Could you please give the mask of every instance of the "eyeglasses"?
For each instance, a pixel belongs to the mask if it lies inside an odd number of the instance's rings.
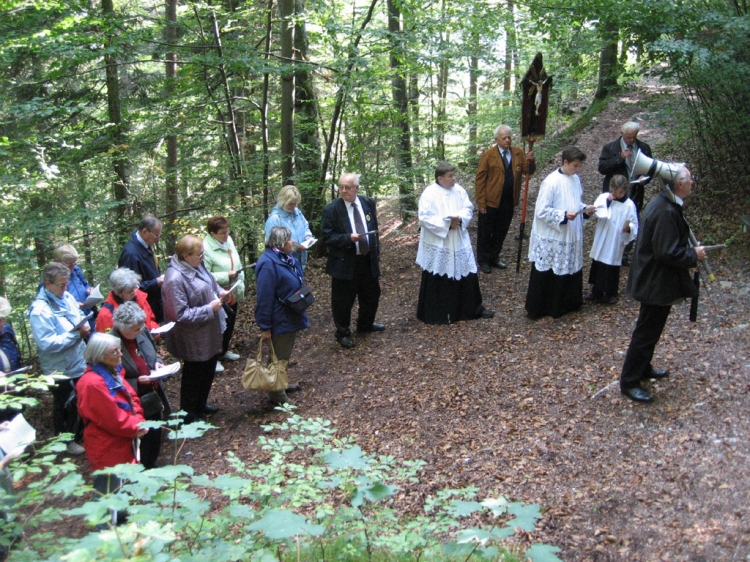
[[[52,285],[53,285],[60,289],[64,289],[68,287],[69,283],[69,281],[67,280],[61,283],[52,283]]]
[[[205,255],[205,252],[200,252],[202,253],[197,254],[197,256],[199,259],[203,259]]]
[[[74,268],[78,263],[78,260],[76,260],[72,262],[63,262],[64,264],[65,265],[70,268]]]
[[[160,239],[162,234],[161,233],[157,234],[150,230],[147,231],[154,237],[154,238],[158,240]]]
[[[115,357],[123,355],[122,354],[122,352],[120,348],[116,348],[107,353],[107,355]]]
[[[340,185],[339,187],[340,191],[350,191],[358,189],[361,186],[357,185],[349,186],[344,185]]]

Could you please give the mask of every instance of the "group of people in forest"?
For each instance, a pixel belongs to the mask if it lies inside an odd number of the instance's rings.
[[[154,247],[162,235],[162,222],[148,214],[133,232],[109,278],[109,294],[98,309],[86,302],[93,290],[80,269],[76,249],[67,242],[54,248],[54,260],[43,269],[39,289],[27,313],[43,373],[61,375],[52,389],[54,432],[74,434],[68,453],[86,455],[92,471],[126,462],[141,462],[147,469],[157,466],[162,430],[141,428],[144,420],[163,420],[173,411],[164,389],[158,343],[162,337],[169,353],[182,362],[179,406],[188,424],[220,410],[208,401],[215,374],[224,370],[221,361],[237,361],[241,356],[230,349],[239,303],[245,297],[245,270],[224,216],[209,218],[204,239],[190,234],[180,238],[163,274]],[[638,226],[643,186],[649,178],[635,177],[633,165],[639,151],[650,156],[650,147],[637,139],[638,125],[631,122],[624,124],[621,138],[605,146],[599,161],[605,189],[592,205],[586,204],[578,172],[587,156],[573,146],[563,148],[560,167],[541,182],[534,212],[528,257],[532,264],[525,306],[529,318],[558,317],[580,308],[584,300],[612,304],[617,300],[620,269],[626,247],[636,241],[627,288],[642,305],[621,375],[621,392],[637,402],[653,401],[640,381],[669,375],[650,363],[672,305],[697,292],[687,272],[706,256],[703,247],[691,247],[681,205],[692,189],[691,173],[683,166],[666,188],[647,207]],[[520,195],[522,175],[535,173],[534,153],[511,146],[511,128],[502,125],[495,130],[496,144],[481,155],[476,175],[476,203],[479,214],[476,260],[468,231],[475,208],[465,189],[456,182],[456,167],[443,162],[435,168],[435,181],[426,187],[419,198],[418,217],[421,230],[416,262],[422,269],[416,317],[431,325],[494,317],[483,304],[478,275],[508,268],[499,258]],[[359,176],[347,172],[338,179],[339,197],[323,208],[321,230],[328,252],[326,272],[331,278],[331,309],[337,342],[346,350],[356,346],[351,327],[353,305],[358,302],[356,333],[384,332],[385,325],[375,322],[380,298],[380,244],[376,202],[359,192]],[[289,184],[279,191],[276,204],[265,224],[265,250],[254,266],[257,289],[255,319],[263,340],[271,340],[277,359],[290,360],[298,332],[310,327],[307,313],[290,305],[289,298],[304,288],[308,249],[316,241],[300,208],[301,193]],[[0,298],[0,362],[5,373],[21,366],[13,329],[7,322],[11,304]],[[599,218],[591,251],[590,294],[583,296],[583,220]],[[94,487],[103,494],[121,485],[113,475],[96,475]],[[268,394],[271,403],[282,404],[298,385]]]
[[[578,173],[587,156],[573,145],[563,148],[560,167],[542,180],[535,205],[528,255],[531,269],[525,305],[528,318],[558,317],[579,309],[584,301],[611,304],[617,303],[621,265],[631,266],[626,290],[642,305],[622,370],[620,385],[623,394],[636,402],[653,402],[651,395],[640,385],[643,380],[665,378],[669,371],[655,368],[651,362],[672,305],[698,295],[688,271],[705,258],[705,248],[689,244],[689,229],[682,212],[683,199],[691,194],[693,179],[688,169],[682,166],[645,210],[639,235],[639,216],[644,200],[644,187],[650,180],[636,164],[640,152],[651,160],[650,146],[637,139],[640,127],[635,121],[623,124],[621,137],[603,147],[597,170],[604,175],[603,193],[590,205],[584,202],[582,185]],[[535,172],[534,153],[511,146],[511,129],[501,124],[495,131],[495,144],[482,154],[476,171],[475,192],[479,215],[476,264],[467,229],[473,217],[473,205],[464,189],[455,182],[455,167],[441,162],[435,170],[435,182],[424,189],[419,201],[420,242],[416,260],[423,270],[417,310],[418,319],[430,324],[448,324],[456,321],[493,317],[492,312],[483,307],[476,271],[491,274],[492,268],[507,269],[499,256],[520,196],[522,175]],[[583,222],[594,215],[598,220],[590,255],[592,260],[589,277],[590,291],[583,295]],[[635,247],[633,258],[625,253]]]

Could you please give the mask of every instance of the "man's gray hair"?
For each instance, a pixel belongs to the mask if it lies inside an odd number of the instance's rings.
[[[676,182],[683,182],[689,179],[690,175],[688,169],[684,166],[678,170],[675,179]]]
[[[114,313],[113,318],[114,327],[120,332],[137,326],[141,326],[145,323],[146,317],[145,311],[134,301],[129,301],[121,304]]]
[[[512,133],[512,129],[509,126],[501,124],[495,129],[494,133],[493,138],[497,138],[501,130],[506,130],[510,133]]]
[[[640,127],[638,123],[633,121],[629,121],[625,123],[622,126],[621,130],[623,134],[625,134],[629,131],[633,131],[637,135],[640,129]]]
[[[104,357],[115,348],[120,348],[121,344],[121,340],[114,336],[99,332],[95,332],[91,334],[84,352],[84,360],[89,364],[93,365],[101,363]]]
[[[358,174],[351,172],[346,172],[348,173],[344,173],[340,176],[338,184],[339,183],[340,184],[346,179],[350,179],[350,178],[354,180],[354,184],[355,186],[359,186],[360,184],[360,180]]]
[[[266,247],[272,249],[283,249],[284,246],[291,237],[291,232],[288,228],[281,226],[276,226],[271,229],[268,240],[266,242]]]
[[[121,267],[116,269],[111,273],[109,278],[110,290],[119,295],[121,293],[139,287],[141,279],[141,276],[129,268]]]
[[[150,214],[145,214],[142,218],[140,223],[138,227],[138,231],[145,230],[151,231],[158,226],[161,227],[163,222],[155,216]]]
[[[58,278],[70,279],[70,271],[67,266],[59,262],[51,262],[45,267],[42,273],[42,283],[47,283],[54,284]]]

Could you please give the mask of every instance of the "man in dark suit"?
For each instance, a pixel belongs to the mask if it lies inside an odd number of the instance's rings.
[[[686,298],[698,297],[698,291],[688,271],[706,258],[704,246],[691,247],[689,240],[689,227],[684,219],[682,206],[685,198],[691,194],[693,181],[689,170],[683,167],[678,171],[672,192],[661,192],[650,201],[643,214],[627,285],[627,291],[635,300],[640,302],[640,311],[624,362],[620,383],[622,393],[632,400],[646,403],[654,401],[651,395],[641,387],[641,381],[652,378],[659,379],[668,376],[668,371],[654,368],[651,362],[654,352],[668,318],[672,305]]]
[[[530,149],[525,155],[521,148],[511,146],[511,129],[505,125],[501,125],[494,131],[496,144],[482,154],[475,177],[475,195],[479,213],[477,243],[477,260],[480,270],[484,273],[491,273],[491,266],[506,270],[507,266],[499,257],[514,214],[514,209],[519,203],[523,173],[533,174],[535,170],[534,154]]]
[[[599,159],[598,168],[599,173],[604,175],[602,192],[608,192],[611,178],[615,175],[623,175],[630,181],[644,177],[632,178],[632,167],[639,153],[652,158],[651,150],[649,145],[637,139],[640,125],[636,122],[631,121],[623,124],[621,137],[610,143],[604,145]],[[640,215],[644,200],[645,186],[652,178],[643,181],[630,184],[629,197],[635,204],[637,214]],[[623,257],[622,264],[626,266],[630,265],[630,256],[634,242],[627,244]]]
[[[637,139],[640,125],[636,122],[627,122],[622,125],[622,134],[620,138],[604,146],[599,159],[598,168],[599,173],[604,175],[602,192],[608,192],[610,179],[617,174],[623,175],[631,181],[637,178],[632,177],[632,166],[640,151],[646,156],[652,158],[651,150],[649,145]],[[634,201],[638,213],[642,208],[644,196],[644,186],[649,180],[642,183],[631,184],[629,197]]]
[[[360,304],[356,326],[358,332],[384,331],[385,325],[374,323],[381,292],[379,282],[379,244],[376,206],[373,199],[358,195],[359,179],[355,173],[344,173],[339,180],[340,198],[330,203],[322,211],[322,235],[328,250],[326,273],[331,275],[331,294],[332,312],[336,328],[335,336],[342,347],[349,349],[354,347],[350,328],[352,308],[356,298]]]
[[[136,231],[132,233],[130,240],[125,244],[118,261],[118,267],[127,267],[142,277],[139,288],[147,294],[147,299],[157,320],[160,324],[163,320],[163,309],[161,295],[161,288],[164,278],[160,273],[158,261],[153,249],[154,244],[160,239],[162,231],[162,222],[153,215],[144,215]]]

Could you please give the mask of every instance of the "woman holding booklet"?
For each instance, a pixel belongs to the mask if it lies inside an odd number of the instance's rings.
[[[298,189],[292,185],[286,185],[277,193],[277,204],[270,213],[265,225],[265,239],[269,239],[272,227],[283,226],[290,230],[293,243],[293,250],[291,254],[300,264],[303,270],[306,268],[309,248],[317,241],[313,236],[307,220],[300,209],[301,195]]]
[[[219,360],[235,361],[240,359],[240,355],[229,350],[230,341],[233,334],[239,302],[245,299],[245,275],[239,255],[230,234],[228,220],[221,215],[210,218],[207,224],[207,236],[203,239],[204,255],[203,262],[206,268],[214,277],[219,286],[231,293],[226,300],[227,324],[226,329],[223,334],[222,350]],[[225,370],[220,362],[217,362],[216,373]]]
[[[150,421],[157,421],[168,418],[171,413],[171,408],[162,383],[162,378],[150,378],[153,372],[164,367],[157,353],[156,344],[146,325],[146,313],[133,301],[123,303],[114,313],[114,327],[109,333],[121,340],[122,364],[124,378],[137,393],[141,401],[145,418]],[[151,429],[141,438],[140,453],[140,462],[148,469],[156,467],[161,445],[162,428]]]

